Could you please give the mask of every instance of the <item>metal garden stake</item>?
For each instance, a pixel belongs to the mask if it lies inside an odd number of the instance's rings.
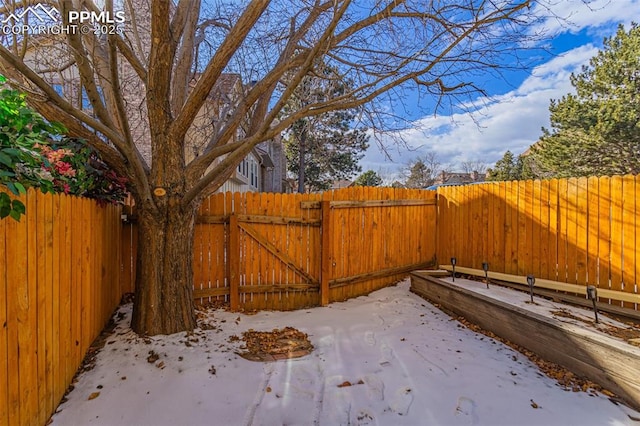
[[[455,282],[455,268],[457,261],[456,257],[451,257],[450,261],[451,261],[452,268],[452,272],[453,282]]]
[[[487,289],[489,289],[488,273],[489,265],[487,262],[483,262],[482,265],[485,275],[485,281]]]
[[[533,301],[533,288],[535,283],[535,279],[534,275],[530,274],[528,275],[527,276],[527,282],[529,286],[530,290],[531,303],[535,303]]]
[[[587,295],[588,299],[592,300],[594,313],[595,317],[595,322],[598,323],[598,316],[596,304],[597,294],[597,290],[595,286],[587,286]]]

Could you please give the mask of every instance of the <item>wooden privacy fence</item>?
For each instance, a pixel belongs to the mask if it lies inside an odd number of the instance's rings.
[[[121,292],[118,282],[120,244],[112,237],[120,232],[120,208],[115,206],[101,207],[91,200],[61,195],[42,194],[31,189],[21,198],[28,212],[19,223],[11,219],[0,220],[0,425],[44,425],[61,400],[92,341],[97,337],[120,300]]]
[[[438,188],[438,258],[441,264],[448,264],[451,257],[456,257],[458,266],[481,269],[483,262],[488,262],[491,270],[521,276],[533,273],[535,277],[575,285],[582,295],[586,285],[594,285],[610,302],[624,307],[637,309],[640,298],[637,282],[640,278],[640,201],[640,176],[615,176],[557,180],[506,182]]]
[[[455,255],[458,266],[479,269],[484,261],[490,263],[490,270],[520,276],[533,273],[537,278],[584,289],[585,285],[596,285],[612,304],[636,309],[640,296],[636,282],[640,279],[640,202],[640,177],[629,176],[557,180],[491,183],[458,187],[440,187],[437,192],[383,188],[352,188],[319,194],[217,194],[207,199],[200,207],[194,242],[194,296],[201,301],[224,301],[239,309],[299,309],[363,295],[396,281],[411,270],[436,266],[436,257],[444,264]],[[20,224],[12,220],[0,220],[0,425],[44,424],[57,406],[90,345],[115,309],[123,292],[132,291],[135,278],[136,224],[121,225],[119,207],[101,207],[89,200],[61,195],[44,195],[31,190],[22,200],[28,209]],[[121,243],[112,236],[122,235]]]
[[[230,193],[213,195],[204,201],[199,211],[194,240],[194,297],[202,301],[215,300],[229,301],[233,309],[274,309],[289,310],[329,303],[365,294],[394,282],[411,270],[435,265],[436,236],[434,231],[436,222],[435,191],[358,187],[316,194]],[[123,280],[132,292],[135,278],[136,227],[135,223],[126,225],[124,235]]]

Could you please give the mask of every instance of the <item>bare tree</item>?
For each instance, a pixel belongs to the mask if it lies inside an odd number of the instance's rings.
[[[436,153],[431,151],[430,151],[425,154],[417,157],[409,162],[409,163],[402,171],[405,178],[405,186],[409,188],[425,188],[434,184],[439,174],[445,171]]]
[[[479,177],[483,177],[486,174],[487,168],[486,164],[480,161],[476,160],[468,160],[470,161],[465,161],[461,163],[461,168],[463,172],[472,176],[476,173]]]
[[[203,197],[224,183],[239,163],[258,143],[274,137],[298,120],[331,111],[351,109],[406,87],[441,101],[481,91],[473,82],[475,74],[519,63],[512,58],[531,35],[529,25],[534,23],[529,0],[402,1],[398,0],[263,0],[228,2],[210,0],[204,8],[201,0],[105,0],[103,12],[90,0],[48,0],[59,12],[63,27],[75,24],[73,12],[89,10],[107,31],[59,31],[50,39],[32,30],[7,35],[0,47],[1,72],[29,93],[28,101],[47,118],[61,122],[76,136],[86,139],[114,169],[128,178],[138,208],[139,240],[136,290],[132,328],[143,334],[172,333],[195,328],[192,294],[192,248],[196,211]],[[283,115],[283,108],[305,76],[321,76],[314,67],[324,63],[340,71],[330,78],[350,79],[354,85],[344,92],[309,104]],[[239,95],[216,101],[220,120],[205,120],[213,89],[224,75],[236,73],[245,84]],[[3,19],[38,0],[6,0],[0,9]],[[198,124],[208,129],[206,141],[194,155],[189,138]],[[55,77],[78,83],[72,94],[61,95],[55,86]],[[109,17],[117,16],[119,6],[124,13],[123,32],[109,31]],[[15,24],[23,14],[15,14],[2,25]]]

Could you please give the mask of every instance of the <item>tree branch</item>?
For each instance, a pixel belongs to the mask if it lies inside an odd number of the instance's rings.
[[[269,0],[257,0],[250,3],[227,36],[210,61],[186,100],[182,109],[172,125],[170,132],[172,138],[182,139],[199,111],[211,90],[235,52],[246,38],[255,23],[269,5]]]

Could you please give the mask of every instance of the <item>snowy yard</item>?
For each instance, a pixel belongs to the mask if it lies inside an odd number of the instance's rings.
[[[499,342],[469,330],[419,297],[409,292],[409,280],[399,284],[344,303],[293,312],[264,312],[248,315],[212,310],[202,322],[208,326],[193,333],[140,339],[128,329],[131,305],[120,307],[120,322],[97,357],[95,368],[82,374],[53,419],[53,425],[447,425],[640,425],[640,413],[612,402],[605,395],[566,391],[553,380],[545,376],[524,356]],[[307,333],[315,348],[311,354],[302,358],[265,363],[248,361],[236,354],[242,341],[230,343],[230,337],[248,330],[266,331],[290,326]]]

